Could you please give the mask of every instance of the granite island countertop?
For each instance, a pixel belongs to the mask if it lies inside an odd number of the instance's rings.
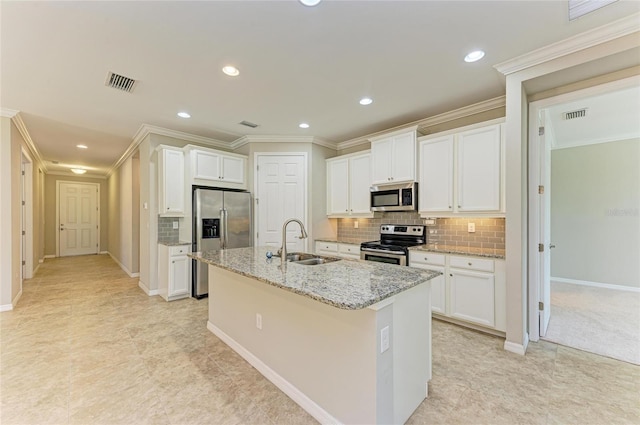
[[[276,257],[268,260],[265,253],[273,247],[249,247],[214,251],[196,252],[187,255],[193,258],[217,267],[222,268],[330,305],[341,309],[352,310],[363,309],[436,277],[442,273],[370,261],[352,260],[343,259],[333,262],[315,265],[304,265],[288,262],[282,267],[280,258]]]

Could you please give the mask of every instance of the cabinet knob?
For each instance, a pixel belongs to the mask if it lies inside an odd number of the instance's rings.
[[[458,205],[458,208],[461,208],[461,205]]]
[[[453,277],[453,274],[450,274],[450,277]]]
[[[467,263],[469,264],[467,265],[472,266],[472,263],[470,262]]]
[[[428,261],[428,257],[424,257],[424,260],[427,261]]]
[[[348,209],[345,209],[345,212],[348,212]]]
[[[171,262],[173,263],[174,264],[175,264],[175,260]]]
[[[447,207],[450,209],[452,209],[452,206],[450,205]]]

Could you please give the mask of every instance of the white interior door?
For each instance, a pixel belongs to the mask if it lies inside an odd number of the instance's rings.
[[[21,166],[21,234],[21,282],[27,275],[26,263],[27,253],[27,233],[26,224],[27,220],[26,193],[25,168],[24,161]]]
[[[256,205],[257,228],[256,246],[272,246],[276,250],[282,246],[282,226],[287,219],[296,218],[306,224],[306,158],[303,154],[281,155],[274,155],[258,154],[257,158]],[[299,239],[300,231],[298,223],[291,223],[287,229],[287,248],[288,252],[301,251],[306,251],[306,240]]]
[[[98,253],[98,186],[93,184],[74,183],[60,182],[58,203],[59,211],[59,256],[67,256],[93,254]]]
[[[543,251],[541,252],[540,273],[540,288],[539,292],[542,309],[539,309],[539,332],[541,337],[545,336],[549,324],[551,307],[550,296],[551,292],[550,279],[550,266],[551,258],[550,254],[551,244],[551,207],[550,203],[551,185],[551,150],[548,142],[543,132],[539,136],[540,164],[540,176],[541,180],[540,184],[544,189],[539,193],[540,207],[540,234],[539,239],[543,245]]]

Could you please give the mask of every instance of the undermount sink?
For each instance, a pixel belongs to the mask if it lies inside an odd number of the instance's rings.
[[[333,262],[340,260],[340,258],[320,256],[314,254],[304,253],[292,253],[287,255],[287,261],[290,262],[302,265],[312,265],[323,264]]]

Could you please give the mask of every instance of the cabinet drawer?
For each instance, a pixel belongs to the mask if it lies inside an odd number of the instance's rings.
[[[358,245],[344,244],[340,244],[338,247],[338,252],[343,254],[352,255],[358,255],[359,257],[360,251],[360,246]]]
[[[183,255],[189,253],[189,249],[188,245],[179,245],[177,246],[170,246],[169,249],[169,254],[170,256]]]
[[[490,272],[494,272],[494,260],[477,258],[471,257],[466,257],[450,256],[450,267],[454,268],[458,268]]]
[[[446,256],[443,254],[438,254],[425,251],[414,251],[410,253],[410,265],[419,264],[428,264],[433,265],[444,266]]]
[[[336,243],[322,242],[317,242],[316,245],[316,251],[323,251],[338,252],[338,244]]]

